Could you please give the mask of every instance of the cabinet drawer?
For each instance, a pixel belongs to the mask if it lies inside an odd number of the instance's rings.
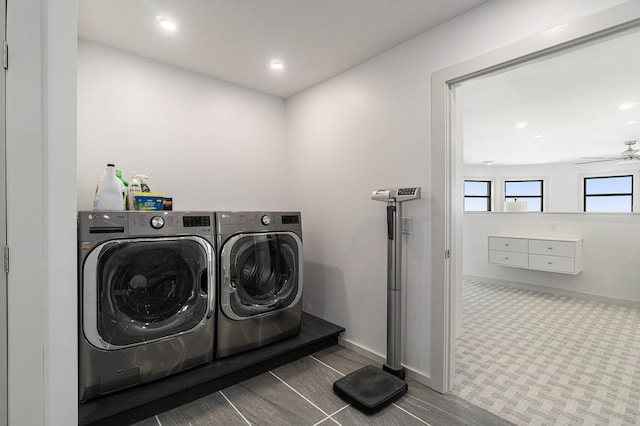
[[[528,259],[526,253],[509,252],[505,251],[491,250],[489,252],[489,263],[497,264],[507,266],[519,267],[526,268],[528,264]]]
[[[489,237],[489,250],[495,250],[512,252],[525,253],[527,252],[527,239],[512,238],[500,237]]]
[[[529,240],[529,253],[534,254],[558,256],[569,257],[575,257],[575,243],[566,241],[542,240]]]
[[[571,257],[552,256],[535,254],[529,254],[529,268],[553,272],[568,273],[575,274],[575,259]]]

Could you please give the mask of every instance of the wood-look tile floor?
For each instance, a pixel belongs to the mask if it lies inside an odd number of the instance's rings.
[[[372,416],[365,415],[348,404],[334,394],[332,387],[334,381],[372,362],[364,356],[340,346],[334,346],[197,400],[137,423],[136,426],[221,425],[227,426],[266,425],[433,425],[509,425],[512,424],[455,396],[441,394],[408,378],[409,392],[391,405]]]

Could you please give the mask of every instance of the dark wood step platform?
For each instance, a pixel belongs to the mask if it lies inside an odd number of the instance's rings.
[[[338,337],[344,328],[303,312],[301,332],[298,336],[244,353],[222,359],[167,378],[122,391],[80,404],[78,410],[78,425],[124,425],[131,424],[172,408],[179,406],[268,371],[338,343]]]

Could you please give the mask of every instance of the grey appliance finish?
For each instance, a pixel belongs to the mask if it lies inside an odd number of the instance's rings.
[[[220,358],[266,345],[299,334],[301,325],[303,278],[301,213],[297,212],[216,212],[216,219],[219,259],[219,280],[216,357]]]
[[[216,267],[215,244],[215,218],[212,212],[141,211],[83,211],[78,214],[79,298],[79,400],[83,401],[122,389],[154,380],[212,361],[214,356]]]

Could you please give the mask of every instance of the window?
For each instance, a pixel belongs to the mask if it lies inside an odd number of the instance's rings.
[[[491,211],[491,182],[489,181],[465,180],[464,185],[464,211]]]
[[[505,202],[512,202],[516,201],[523,202],[527,202],[527,211],[532,211],[543,212],[543,180],[523,180],[521,181],[505,181]]]
[[[633,212],[633,175],[622,176],[588,177],[584,178],[584,212]]]

